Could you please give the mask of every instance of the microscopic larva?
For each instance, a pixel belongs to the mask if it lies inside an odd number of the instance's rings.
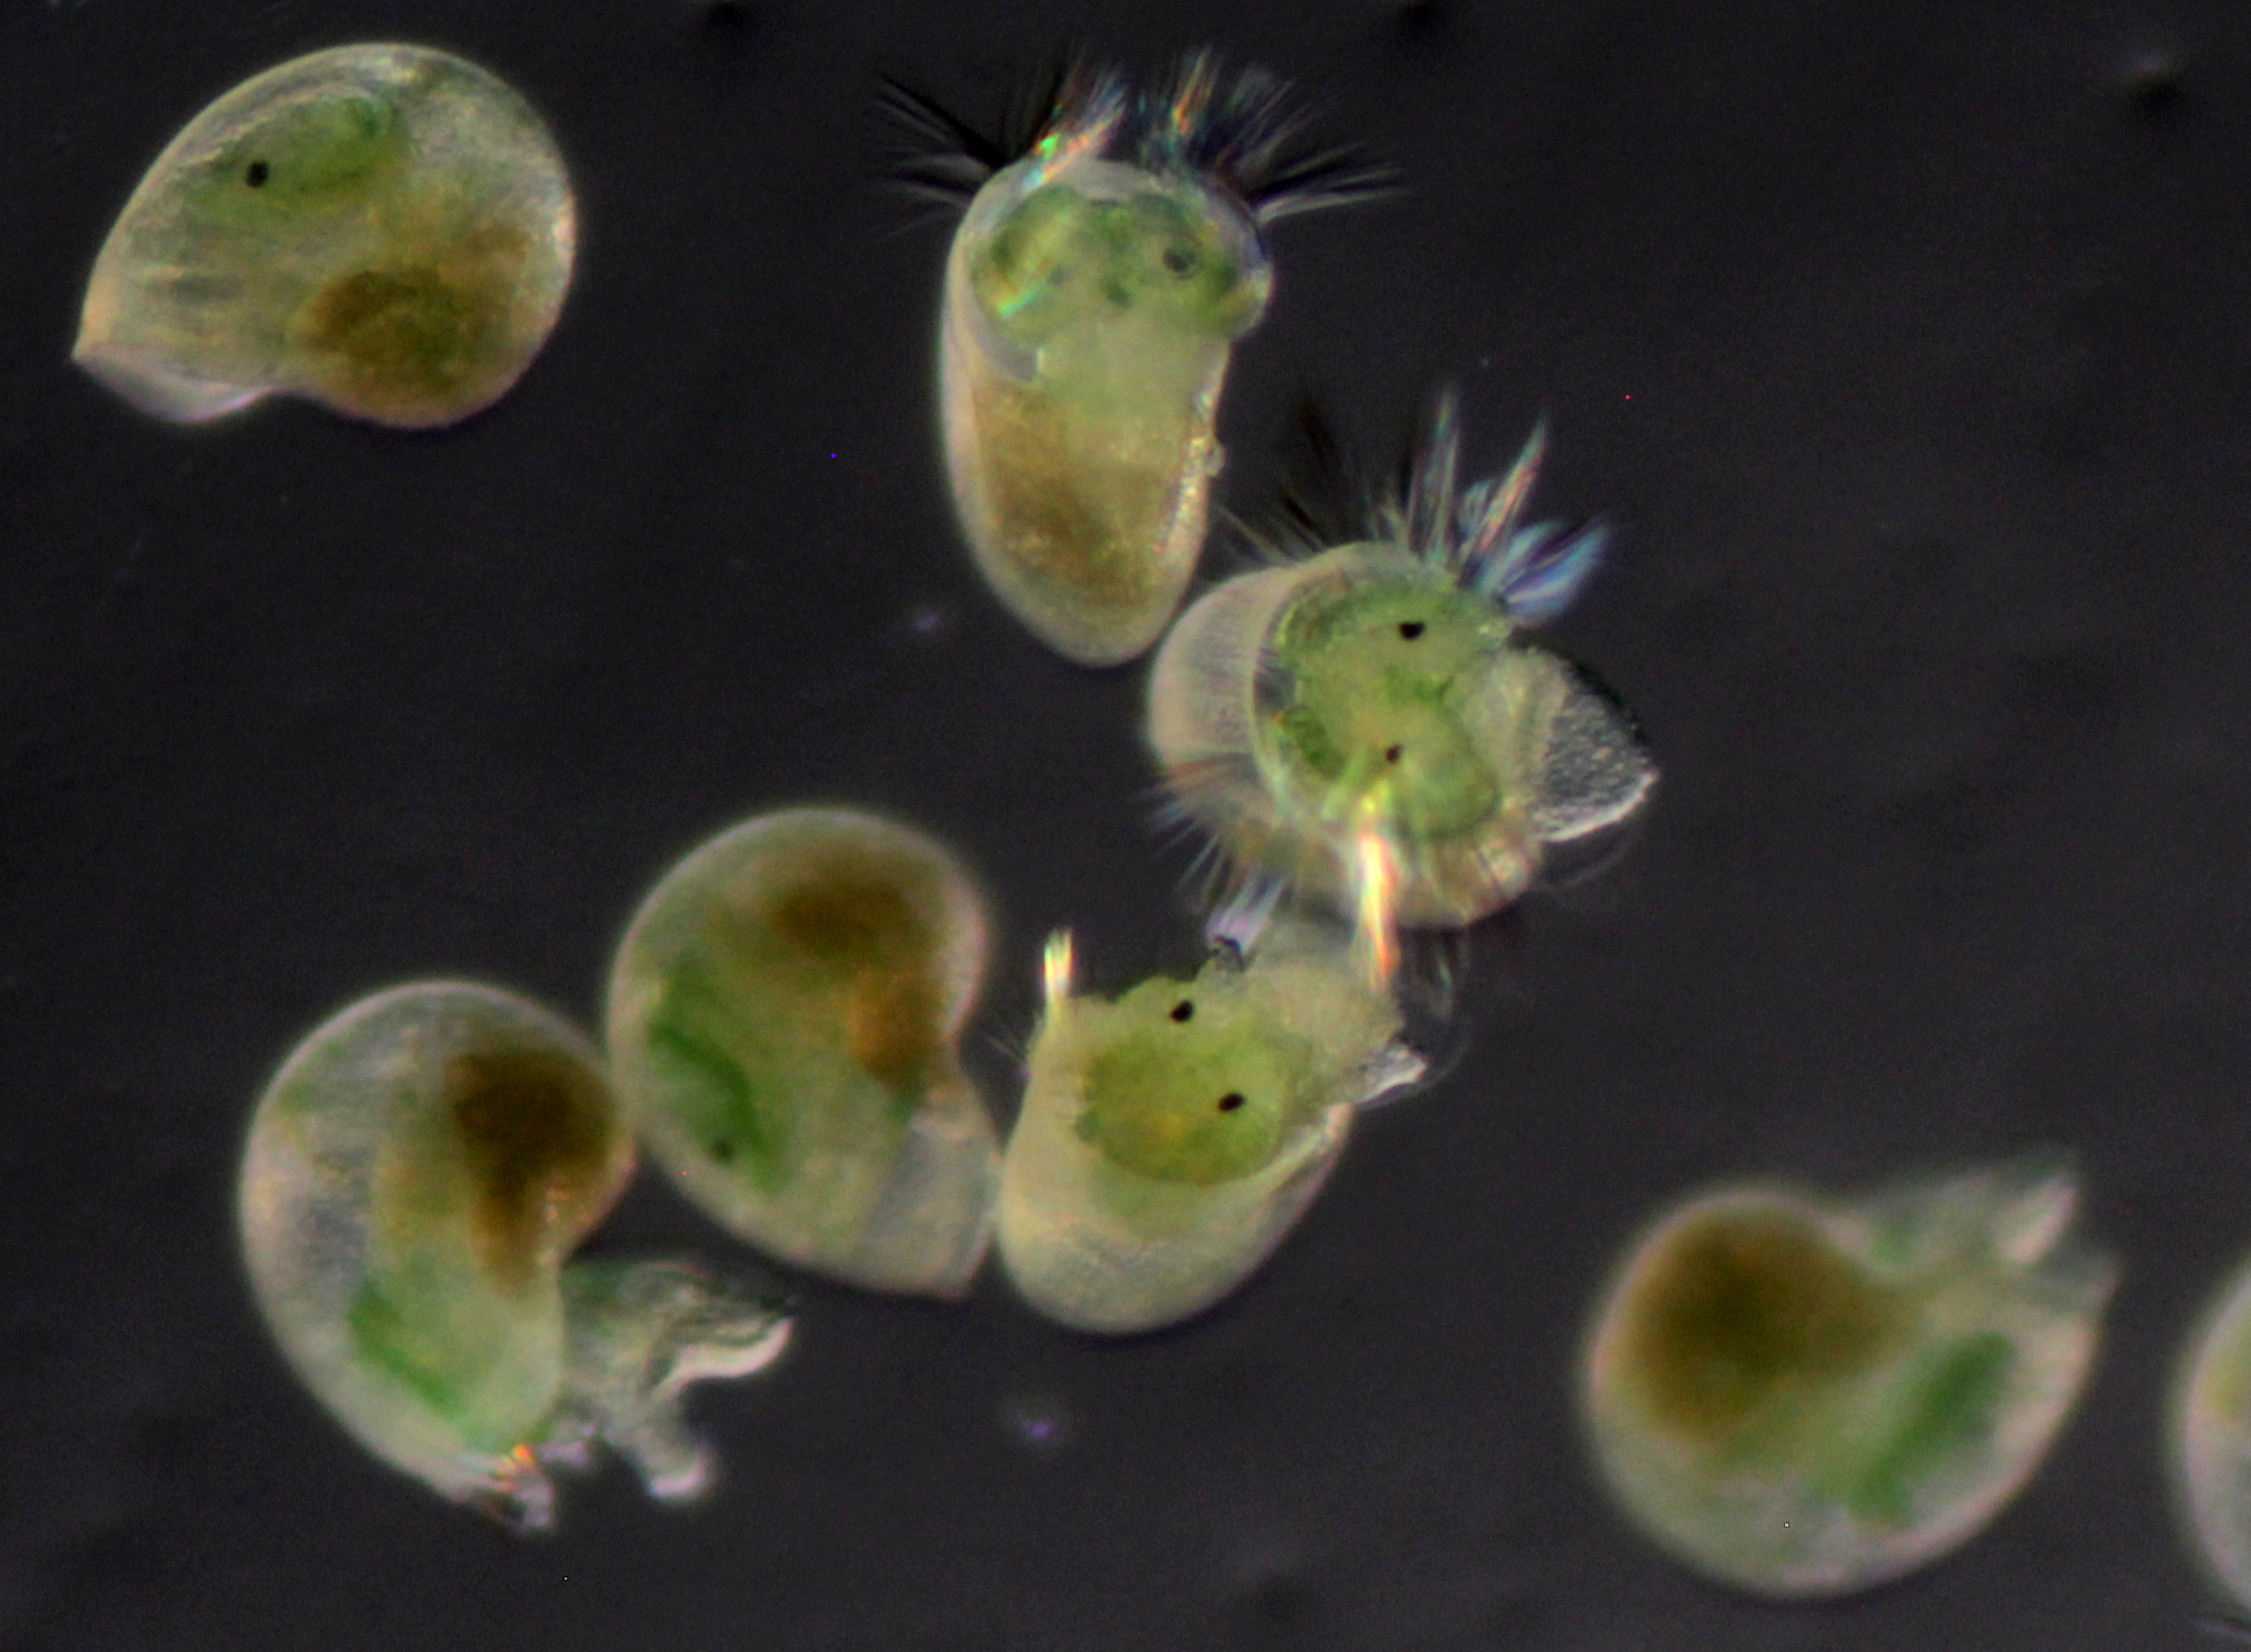
[[[486,71],[441,51],[374,43],[323,50],[269,69],[227,92],[190,122],[149,168],[106,239],[89,279],[74,359],[139,408],[171,420],[205,421],[272,394],[300,395],[355,417],[402,427],[449,424],[484,408],[512,387],[552,331],[570,280],[576,239],[574,197],[560,155],[543,123],[516,92]]]
[[[781,1352],[790,1325],[773,1304],[679,1261],[565,1260],[620,1192],[634,1163],[630,1125],[593,1050],[574,1029],[533,1003],[488,987],[444,982],[404,986],[355,1003],[316,1030],[287,1058],[258,1104],[240,1174],[239,1221],[249,1272],[264,1318],[290,1362],[330,1412],[375,1455],[451,1499],[478,1502],[518,1526],[542,1528],[553,1516],[549,1465],[581,1465],[598,1441],[631,1460],[655,1496],[678,1500],[703,1488],[711,1464],[679,1415],[678,1393],[689,1382],[755,1372]]]
[[[1160,93],[1134,100],[1113,75],[1068,77],[1027,153],[1016,154],[923,101],[895,88],[905,116],[950,152],[927,158],[907,175],[928,192],[968,203],[947,260],[941,328],[939,390],[947,458],[960,521],[981,573],[1004,604],[1049,647],[1085,665],[1117,664],[1147,650],[1175,611],[1205,541],[1212,479],[1223,459],[1214,424],[1231,346],[1263,316],[1273,284],[1263,231],[1275,218],[1367,194],[1376,177],[1337,151],[1309,151],[1298,141],[1302,124],[1280,81],[1256,70],[1224,78],[1210,53],[1194,53]]]
[[[997,1242],[1017,1290],[1039,1311],[1076,1329],[1114,1334],[1139,1332],[1185,1319],[1220,1299],[1255,1271],[1297,1221],[1334,1165],[1356,1109],[1420,1077],[1422,1060],[1401,1041],[1400,1013],[1348,943],[1320,927],[1286,920],[1272,927],[1248,957],[1222,944],[1190,981],[1159,975],[1110,999],[1077,991],[1069,934],[1052,937],[1045,957],[1045,1008],[1030,1049],[1024,1102],[1003,1162]]]
[[[1157,654],[1150,678],[1147,734],[1178,815],[1201,829],[1245,878],[1272,878],[1379,926],[1463,926],[1502,906],[1529,885],[1550,844],[1588,835],[1629,816],[1648,795],[1656,771],[1626,718],[1568,665],[1517,634],[1562,612],[1597,562],[1605,537],[1600,523],[1568,534],[1553,523],[1522,524],[1545,442],[1537,431],[1509,472],[1459,490],[1455,404],[1444,396],[1406,496],[1371,510],[1362,538],[1229,579],[1203,595],[1180,618]]]
[[[632,921],[612,967],[607,1035],[618,1084],[638,1103],[643,1139],[684,1194],[734,1232],[783,1260],[871,1289],[957,1296],[966,1291],[988,1244],[999,1151],[986,1107],[959,1062],[954,1043],[982,985],[989,925],[976,885],[950,851],[909,827],[858,811],[801,807],[756,816],[697,848],[658,882]]]
[[[2244,1611],[2251,1611],[2251,1265],[2243,1265],[2221,1286],[2190,1345],[2176,1380],[2170,1421],[2170,1454],[2180,1516],[2207,1571]]]
[[[1626,1515],[1667,1552],[1695,1571],[1755,1594],[1800,1598],[1846,1594],[1887,1580],[1945,1554],[1983,1528],[2026,1483],[2057,1434],[2087,1380],[2115,1269],[2073,1233],[2077,1181],[2052,1160],[2033,1159],[1988,1171],[1907,1182],[1849,1203],[1757,1184],[1695,1197],[1664,1216],[1635,1245],[1596,1313],[1582,1372],[1582,1401],[1598,1466]]]

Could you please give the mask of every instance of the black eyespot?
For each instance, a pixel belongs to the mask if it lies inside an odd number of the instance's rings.
[[[1221,1113],[1231,1113],[1238,1110],[1246,1104],[1247,1098],[1241,1091],[1229,1091],[1219,1098],[1217,1105]]]
[[[1396,764],[1402,760],[1403,746],[1395,744],[1386,748],[1384,755],[1385,761],[1390,764]]]
[[[1170,1019],[1176,1022],[1185,1022],[1192,1019],[1194,1012],[1194,1005],[1191,999],[1183,999],[1174,1006],[1170,1013]]]
[[[1176,245],[1167,247],[1161,255],[1162,265],[1175,276],[1185,276],[1194,269],[1197,260],[1192,250]]]
[[[1399,624],[1397,629],[1400,636],[1407,640],[1413,640],[1423,634],[1425,628],[1424,622],[1416,621],[1407,621]]]
[[[268,164],[264,159],[257,159],[250,162],[245,170],[244,180],[247,186],[253,188],[260,188],[265,185],[270,175]]]
[[[724,1164],[731,1162],[734,1155],[734,1149],[731,1142],[724,1140],[714,1140],[708,1146],[709,1155],[715,1161]]]

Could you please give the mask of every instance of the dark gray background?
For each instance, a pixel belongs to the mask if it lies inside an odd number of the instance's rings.
[[[0,52],[0,1642],[110,1652],[429,1646],[1204,1652],[1206,1648],[2182,1648],[2223,1643],[2169,1520],[2158,1429],[2169,1366],[2199,1301],[2251,1241],[2251,939],[2245,933],[2251,708],[2251,12],[2240,5],[1643,0],[1083,4],[774,0],[724,17],[675,0],[372,4],[7,0]],[[1498,464],[1544,408],[1555,439],[1544,503],[1620,521],[1614,562],[1556,634],[1641,714],[1665,774],[1645,827],[1616,865],[1480,934],[1470,1054],[1437,1090],[1368,1119],[1324,1200],[1249,1291],[1178,1333],[1100,1345],[1036,1321],[991,1277],[966,1308],[902,1305],[804,1284],[798,1346],[771,1378],[702,1396],[727,1484],[687,1513],[649,1505],[621,1470],[569,1485],[560,1536],[517,1544],[364,1457],[289,1378],[248,1302],[231,1237],[231,1177],[249,1101],[295,1038],[350,997],[412,975],[475,975],[593,1016],[609,949],[639,893],[678,852],[757,807],[829,798],[895,809],[961,845],[999,907],[1000,961],[973,1051],[1009,1108],[1007,1043],[1030,1027],[1038,939],[1065,922],[1112,980],[1187,955],[1183,859],[1151,832],[1136,668],[1087,674],[1046,654],[986,598],[954,538],[934,448],[931,340],[945,236],[869,186],[879,70],[979,111],[1070,39],[1141,72],[1202,41],[1310,81],[1413,185],[1398,202],[1281,226],[1276,302],[1229,385],[1227,502],[1258,506],[1297,392],[1314,386],[1375,459],[1440,380],[1463,383],[1474,455]],[[1704,1586],[1662,1560],[1606,1509],[1576,1445],[1568,1379],[1582,1315],[1620,1240],[1661,1202],[1718,1175],[1774,1172],[1844,1186],[2040,1143],[2075,1149],[2125,1274],[2092,1392],[2039,1479],[1984,1537],[1905,1583],[1824,1609],[1765,1606]],[[579,280],[548,350],[497,409],[452,432],[402,437],[279,403],[196,430],[145,421],[66,364],[84,269],[143,167],[195,110],[246,75],[313,47],[390,36],[458,49],[514,81],[553,122],[585,209]],[[661,1187],[641,1187],[615,1233],[741,1256]]]

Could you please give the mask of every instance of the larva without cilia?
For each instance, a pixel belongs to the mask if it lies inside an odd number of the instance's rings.
[[[2251,1612],[2251,1260],[2240,1264],[2216,1294],[2184,1354],[2174,1385],[2169,1429],[2169,1452],[2178,1517],[2210,1578],[2223,1589],[2240,1611]]]
[[[374,1455],[450,1499],[475,1502],[517,1527],[543,1528],[553,1516],[550,1466],[584,1466],[597,1442],[626,1457],[658,1498],[691,1498],[708,1482],[712,1464],[679,1414],[680,1391],[693,1381],[755,1372],[780,1353],[790,1327],[775,1304],[679,1261],[567,1260],[622,1189],[633,1167],[631,1123],[594,1051],[577,1031],[535,1004],[492,988],[444,981],[402,987],[355,1003],[308,1036],[272,1079],[254,1114],[239,1180],[240,1233],[260,1309],[289,1362],[330,1412]]]
[[[191,121],[149,168],[107,237],[91,273],[73,359],[136,406],[169,420],[206,421],[272,394],[302,396],[349,415],[400,427],[450,424],[491,404],[515,383],[553,330],[570,279],[576,241],[575,203],[562,159],[545,126],[518,94],[488,72],[448,54],[415,46],[372,44],[320,51],[264,72],[224,94]]]
[[[1176,815],[1203,832],[1242,880],[1272,879],[1377,928],[1464,926],[1501,907],[1530,885],[1550,846],[1621,822],[1646,800],[1657,771],[1626,716],[1569,664],[1525,642],[1520,633],[1561,613],[1597,564],[1606,536],[1599,522],[1575,531],[1523,520],[1545,446],[1537,431],[1507,473],[1460,488],[1455,400],[1443,396],[1405,494],[1367,511],[1360,538],[1339,544],[1300,543],[1290,560],[1227,580],[1199,598],[1175,624],[1152,664],[1146,730]]]
[[[1281,83],[1256,69],[1224,77],[1212,54],[1193,53],[1162,90],[1136,100],[1111,74],[1067,76],[1028,149],[983,137],[917,95],[893,87],[894,107],[934,149],[901,170],[908,183],[967,209],[948,253],[941,318],[939,393],[947,461],[960,522],[980,571],[995,593],[1042,640],[1075,662],[1104,666],[1135,657],[1153,644],[1177,608],[1205,542],[1211,484],[1223,458],[1214,426],[1231,348],[1264,314],[1274,281],[1263,232],[1278,217],[1367,195],[1379,182],[1373,170],[1300,143],[1301,122]]]
[[[607,1029],[618,1085],[636,1102],[644,1141],[681,1191],[714,1219],[776,1258],[866,1288],[953,1297],[965,1294],[988,1245],[999,1147],[984,1101],[958,1060],[958,1034],[982,987],[989,924],[976,883],[950,851],[914,828],[852,809],[796,808],[761,815],[710,839],[660,878],[632,921],[612,966]]]
[[[1334,1166],[1357,1109],[1419,1079],[1424,1063],[1401,1039],[1402,1020],[1389,992],[1347,940],[1325,926],[1287,918],[1271,925],[1247,955],[1223,942],[1191,980],[1158,975],[1109,999],[1078,989],[1070,935],[1052,937],[1045,953],[1045,1007],[1030,1048],[1023,1104],[1003,1160],[997,1238],[1003,1264],[1018,1292],[1040,1313],[1079,1329],[1111,1335],[1146,1331],[1185,1319],[1220,1300],[1250,1276],[1295,1225]]]
[[[2077,1179],[2053,1159],[2038,1157],[1992,1169],[1911,1181],[1849,1202],[1757,1183],[1711,1192],[1666,1212],[1633,1248],[1596,1312],[1581,1372],[1581,1400],[1597,1467],[1626,1516],[1669,1554],[1699,1572],[1757,1595],[1801,1598],[1839,1595],[1879,1584],[1945,1554],[1987,1526],[2033,1476],[2086,1385],[2116,1268],[2076,1233]]]

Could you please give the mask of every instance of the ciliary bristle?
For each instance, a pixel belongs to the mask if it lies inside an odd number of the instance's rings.
[[[1137,132],[1142,165],[1203,176],[1236,196],[1262,224],[1290,214],[1344,204],[1386,193],[1393,184],[1391,172],[1346,147],[1310,142],[1307,131],[1315,111],[1286,81],[1258,67],[1225,73],[1215,53],[1200,50],[1186,54],[1165,84],[1140,103]]]
[[[1407,549],[1439,569],[1453,573],[1458,567],[1458,540],[1456,534],[1459,444],[1458,397],[1450,388],[1436,398],[1425,430],[1418,441],[1403,504],[1403,521]]]
[[[1154,171],[1194,176],[1233,196],[1262,224],[1283,216],[1368,198],[1392,188],[1392,172],[1344,146],[1313,143],[1306,134],[1313,111],[1282,80],[1259,68],[1224,73],[1215,53],[1191,52],[1158,88],[1129,105],[1121,80],[1111,72],[1092,70],[1078,53],[1061,55],[1041,75],[1024,80],[997,124],[978,125],[897,79],[886,78],[878,103],[896,138],[884,170],[892,182],[920,197],[959,208],[997,172],[1035,152],[1060,163],[1070,154],[1090,152],[1131,161]]]
[[[1005,161],[993,139],[918,89],[885,76],[879,98],[880,110],[895,137],[885,172],[891,181],[918,195],[958,205],[966,202]]]
[[[1277,529],[1273,536],[1284,550],[1301,546],[1307,555],[1359,538],[1367,517],[1372,492],[1366,476],[1349,454],[1315,395],[1304,390],[1293,409],[1283,455],[1284,479],[1276,514]]]
[[[1208,904],[1205,930],[1208,945],[1231,948],[1238,956],[1247,957],[1255,950],[1287,892],[1286,880],[1249,872],[1236,880],[1223,897]]]
[[[1036,1028],[1011,1022],[992,1029],[986,1034],[987,1046],[1000,1056],[1012,1070],[1021,1071],[1028,1067]]]
[[[1029,154],[1050,137],[1084,128],[1107,107],[1106,124],[1115,125],[1114,109],[1122,96],[1114,78],[1090,69],[1080,54],[1064,52],[1038,73],[1020,81],[997,121],[983,126],[961,116],[931,96],[895,78],[884,77],[878,106],[893,136],[884,170],[890,181],[915,195],[957,208],[964,206],[994,173]]]

